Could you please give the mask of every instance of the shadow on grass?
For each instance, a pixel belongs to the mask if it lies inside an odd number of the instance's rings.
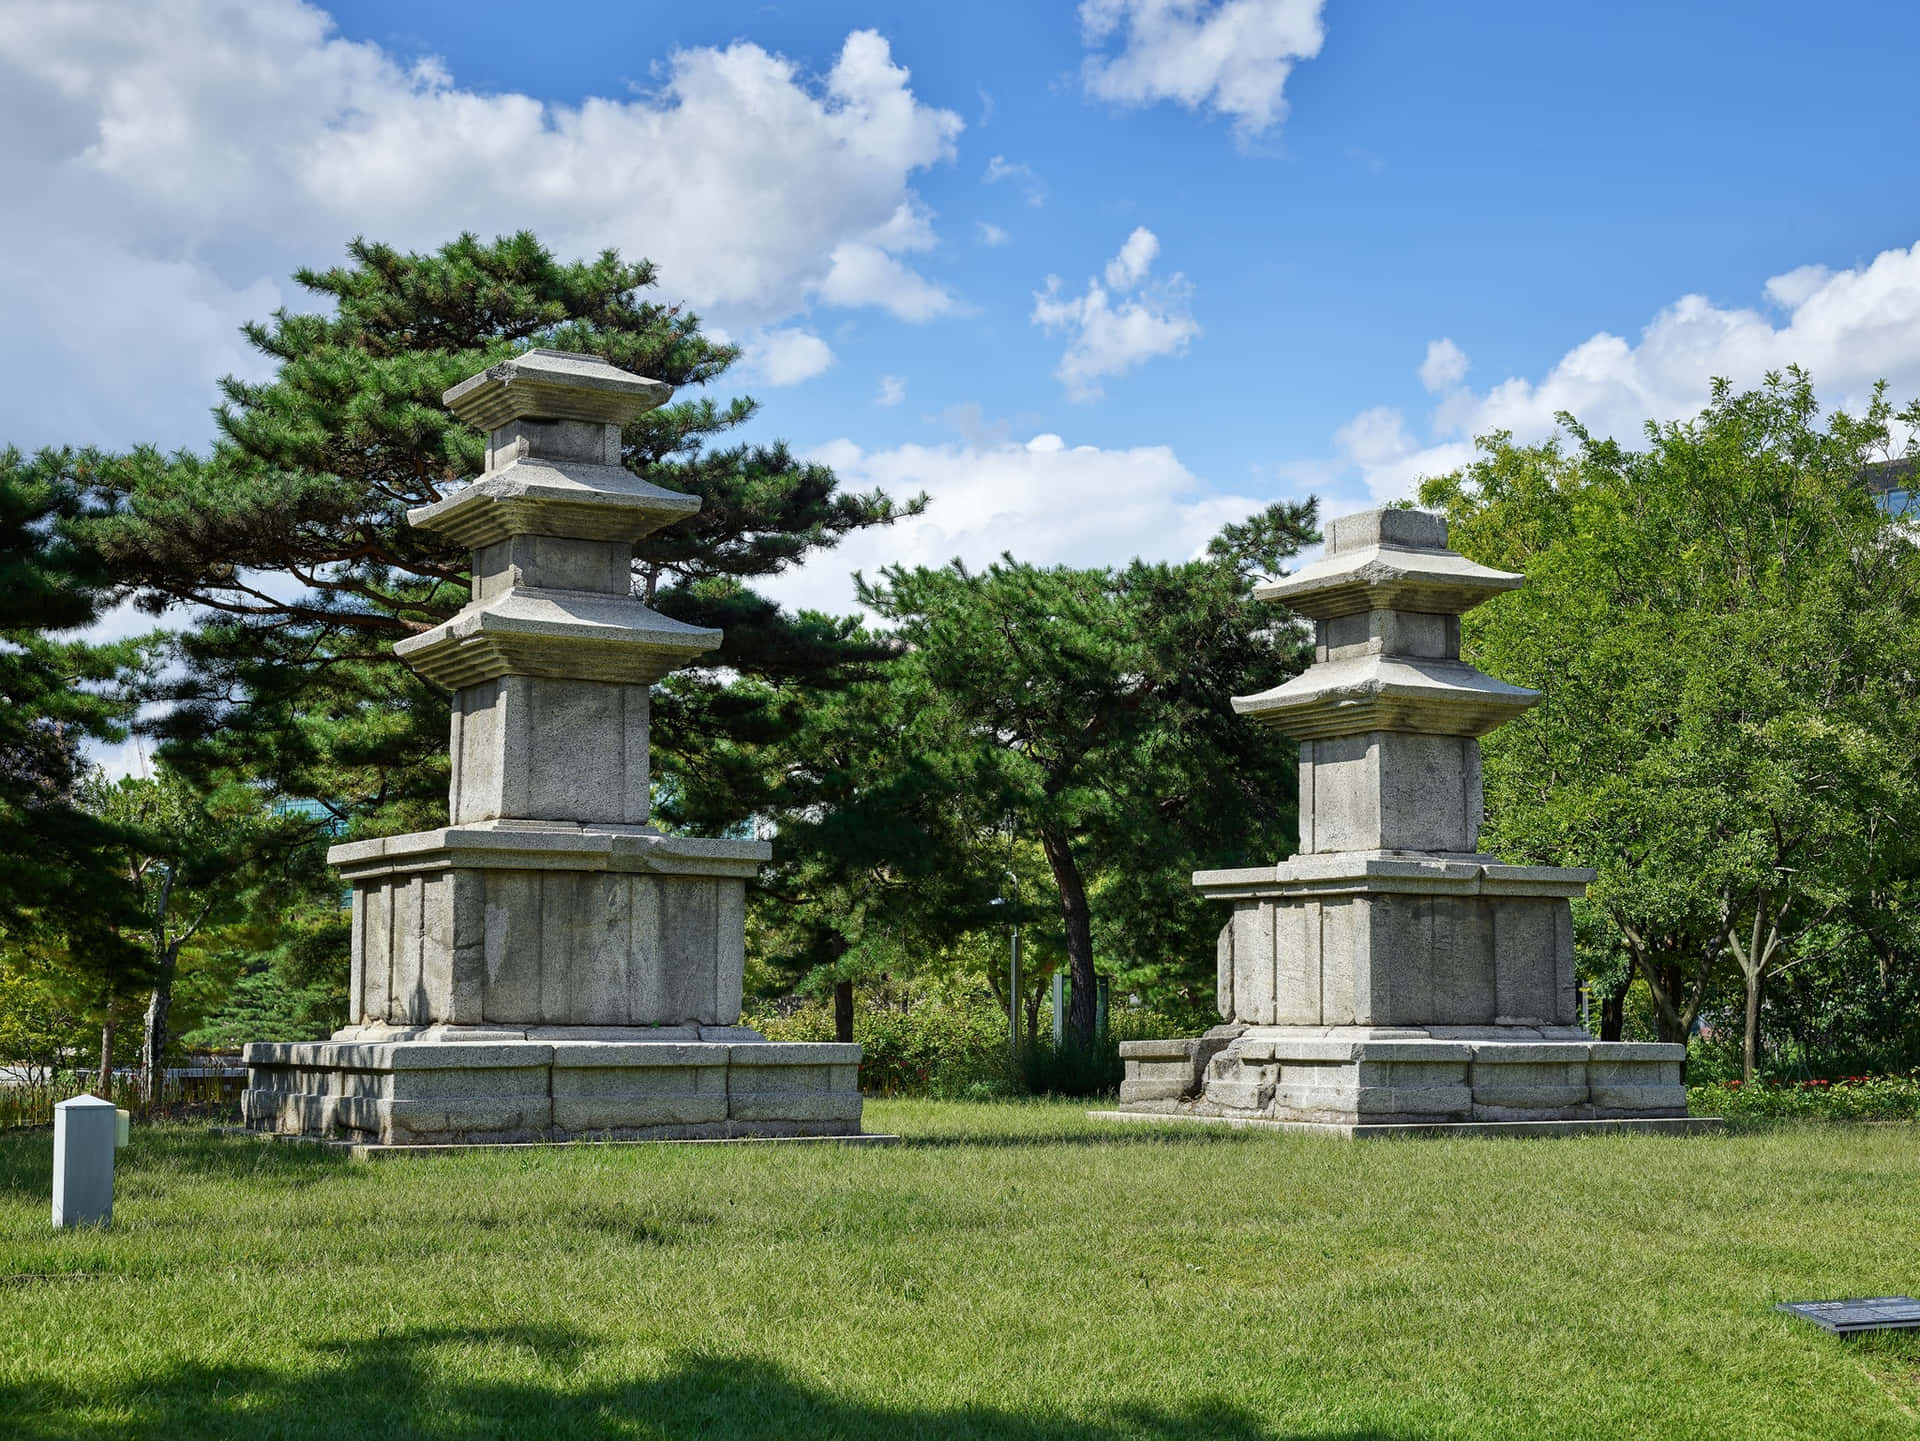
[[[173,1126],[137,1129],[128,1149],[119,1153],[115,1168],[165,1171],[211,1179],[267,1179],[279,1186],[296,1187],[331,1179],[353,1163],[350,1158],[322,1147],[216,1134],[212,1127]],[[0,1137],[0,1196],[47,1199],[51,1196],[53,1141],[51,1130]]]
[[[230,1437],[319,1438],[535,1438],[546,1441],[617,1434],[663,1441],[737,1437],[739,1441],[893,1441],[905,1437],[937,1441],[1122,1441],[1308,1441],[1271,1430],[1248,1411],[1224,1401],[1178,1410],[1121,1409],[1098,1418],[1041,1418],[976,1404],[934,1411],[850,1402],[805,1384],[770,1362],[752,1357],[691,1356],[657,1377],[593,1385],[566,1385],[567,1376],[591,1362],[589,1343],[563,1327],[422,1330],[346,1343],[317,1351],[311,1367],[297,1375],[244,1364],[188,1364],[106,1386],[0,1386],[0,1413],[15,1441],[114,1437],[121,1441]],[[1314,1441],[1410,1441],[1381,1431],[1312,1432]]]

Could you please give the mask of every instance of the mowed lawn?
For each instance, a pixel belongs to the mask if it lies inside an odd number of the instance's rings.
[[[1367,1143],[1101,1125],[1076,1104],[869,1103],[868,1126],[907,1138],[894,1148],[772,1145],[557,1148],[367,1162],[185,1128],[140,1131],[125,1152],[113,1230],[55,1235],[48,1227],[49,1135],[0,1139],[0,1437],[203,1437],[1012,1437],[1027,1441],[1106,1441],[1110,1438],[1920,1437],[1920,1337],[1839,1340],[1771,1310],[1778,1300],[1920,1292],[1920,1130],[1906,1126],[1799,1128],[1717,1138]]]

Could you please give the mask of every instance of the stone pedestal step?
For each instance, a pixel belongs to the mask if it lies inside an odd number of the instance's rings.
[[[242,1118],[252,1131],[399,1146],[541,1143],[575,1140],[733,1139],[748,1136],[842,1136],[860,1133],[859,1046],[832,1043],[414,1041],[406,1042],[255,1043],[246,1049],[251,1084],[242,1097]]]
[[[1686,1094],[1680,1070],[1686,1052],[1682,1046],[1561,1039],[1348,1039],[1280,1028],[1256,1028],[1237,1035],[1125,1043],[1120,1050],[1126,1069],[1119,1108],[1126,1113],[1351,1127],[1562,1123],[1685,1118]]]
[[[1303,1122],[1246,1117],[1159,1113],[1133,1110],[1089,1111],[1092,1120],[1164,1124],[1172,1128],[1199,1126],[1258,1131],[1293,1132],[1354,1140],[1381,1139],[1548,1138],[1613,1133],[1632,1133],[1683,1136],[1714,1134],[1724,1129],[1722,1118],[1689,1116],[1571,1120],[1392,1124]]]
[[[658,1136],[630,1139],[577,1138],[564,1142],[497,1142],[417,1144],[385,1144],[349,1141],[309,1135],[265,1132],[243,1127],[220,1127],[216,1133],[229,1136],[316,1146],[363,1160],[485,1151],[533,1151],[563,1147],[595,1146],[799,1144],[878,1146],[898,1144],[902,1138],[894,1133],[871,1133],[776,1135],[753,1132],[724,1136]]]

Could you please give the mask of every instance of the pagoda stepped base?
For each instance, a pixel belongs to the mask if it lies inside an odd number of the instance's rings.
[[[1673,1120],[1686,1118],[1686,1091],[1680,1074],[1686,1048],[1676,1044],[1601,1042],[1574,1028],[1463,1027],[1435,1028],[1222,1026],[1200,1038],[1129,1042],[1120,1047],[1126,1070],[1119,1103],[1124,1115],[1273,1123],[1314,1128],[1476,1126],[1513,1123]]]
[[[1555,1121],[1395,1124],[1336,1124],[1203,1115],[1175,1115],[1136,1111],[1089,1111],[1089,1117],[1096,1120],[1167,1124],[1176,1128],[1195,1125],[1241,1130],[1288,1131],[1355,1140],[1565,1137],[1617,1132],[1669,1135],[1711,1134],[1724,1129],[1720,1118],[1691,1117]]]
[[[855,1044],[649,1040],[496,1039],[435,1039],[249,1044],[244,1057],[251,1076],[241,1102],[245,1127],[263,1133],[356,1141],[384,1146],[859,1135],[863,1102],[856,1082],[861,1049]]]

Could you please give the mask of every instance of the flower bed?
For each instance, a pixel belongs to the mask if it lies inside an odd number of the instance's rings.
[[[1688,1088],[1689,1111],[1694,1115],[1721,1116],[1731,1120],[1792,1119],[1859,1121],[1903,1121],[1920,1119],[1920,1071],[1905,1075],[1853,1076],[1829,1080],[1766,1080],[1745,1084],[1738,1080]]]

